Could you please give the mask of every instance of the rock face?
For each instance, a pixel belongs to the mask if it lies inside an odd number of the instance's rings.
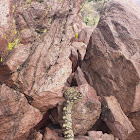
[[[123,112],[121,109],[121,108],[116,99],[114,96],[109,96],[111,97],[103,97],[101,98],[102,108],[102,115],[101,113],[102,118],[113,133],[113,134],[121,140],[123,140],[127,138],[129,134],[133,132],[134,130],[135,132],[135,128],[132,125],[128,118],[127,117]]]
[[[103,14],[96,29],[94,29],[89,42],[85,58],[82,67],[82,69],[86,76],[89,83],[94,87],[97,92],[97,95],[101,95],[108,96],[112,95],[116,97],[121,106],[121,107],[126,114],[128,114],[131,112],[140,110],[139,98],[140,94],[139,90],[140,78],[140,40],[139,42],[140,34],[140,13],[140,9],[134,2],[130,0],[124,1],[126,0],[112,0],[107,4],[105,9],[103,10]]]
[[[20,139],[26,139],[30,131],[30,129],[34,127],[42,118],[42,116],[39,110],[29,105],[24,95],[17,91],[11,89],[4,84],[1,86],[0,87],[0,139],[2,140],[11,139],[15,140]]]

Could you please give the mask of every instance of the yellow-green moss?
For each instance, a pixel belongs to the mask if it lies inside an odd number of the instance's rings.
[[[2,62],[3,60],[1,57],[0,61]]]

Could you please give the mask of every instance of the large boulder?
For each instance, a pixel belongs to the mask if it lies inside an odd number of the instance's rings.
[[[140,26],[140,8],[131,0],[113,0],[108,3],[103,11],[101,18],[98,24],[96,29],[94,29],[89,42],[83,64],[82,65],[82,69],[89,83],[94,87],[97,92],[97,95],[101,95],[108,96],[112,95],[116,97],[121,106],[121,107],[126,114],[136,111],[140,110],[140,94],[139,90],[140,78]]]
[[[127,117],[122,110],[115,97],[113,96],[109,96],[111,97],[103,97],[101,98],[102,108],[102,112],[101,116],[102,118],[105,122],[109,128],[113,133],[113,134],[121,140],[122,140],[126,139],[129,135],[130,134],[134,131],[135,131],[135,129]]]
[[[61,1],[54,0],[41,2],[37,1],[31,1],[29,2],[22,0],[18,1],[14,1],[13,6],[13,17],[15,22],[14,27],[16,27],[15,34],[13,41],[8,43],[9,49],[8,53],[3,59],[2,65],[0,66],[3,71],[3,65],[10,71],[5,77],[3,81],[10,87],[17,89],[21,92],[27,95],[28,98],[31,105],[39,109],[43,112],[45,112],[49,109],[54,107],[62,98],[62,90],[68,78],[72,72],[72,63],[69,57],[71,54],[71,47],[70,43],[71,39],[75,36],[75,30],[73,28],[74,23],[78,24],[80,29],[82,27],[82,23],[80,17],[78,19],[77,17],[81,4],[85,0],[79,1],[75,0]]]
[[[39,110],[35,108],[28,104],[28,102],[24,95],[19,92],[12,89],[11,89],[4,84],[1,86],[0,87],[0,139],[3,140],[7,139],[12,140],[16,140],[20,139],[25,140],[27,137],[31,129],[42,119],[42,115]]]

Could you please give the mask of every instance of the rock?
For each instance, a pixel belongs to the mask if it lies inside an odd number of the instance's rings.
[[[93,125],[99,117],[100,115],[101,109],[101,105],[99,101],[95,91],[92,87],[87,84],[82,85],[78,86],[78,90],[83,94],[83,99],[79,102],[78,103],[73,105],[72,112],[72,120],[73,130],[75,135],[82,135],[86,133]],[[53,122],[56,123],[60,123],[61,127],[62,125],[62,111],[63,105],[61,104],[59,104],[51,113],[50,117]]]
[[[26,44],[31,42],[32,40],[31,41],[32,37],[31,30],[29,29],[23,29],[21,33],[21,39],[20,43],[26,45]]]
[[[131,111],[132,112],[136,111],[140,109],[139,98],[140,93],[136,91],[136,89],[140,83],[140,51],[139,47],[140,41],[139,42],[140,36],[140,15],[136,13],[140,13],[140,8],[130,0],[124,1],[126,0],[113,0],[106,4],[106,8],[104,9],[101,17],[99,22],[97,26],[94,30],[91,36],[87,49],[83,64],[82,65],[82,69],[87,78],[92,80],[87,81],[91,84],[90,85],[94,87],[96,91],[98,96],[108,96],[112,95],[116,97],[121,106],[122,110],[128,115]]]
[[[81,60],[83,60],[86,52],[87,45],[81,42],[73,42],[72,45],[75,49],[79,51]]]
[[[79,34],[78,37],[77,41],[79,42],[83,42],[84,44],[88,45],[90,37],[95,27],[85,26],[87,27],[82,28],[82,29]]]
[[[63,140],[63,138],[60,139],[58,136],[58,134],[54,131],[48,128],[46,128],[46,129],[43,140]]]
[[[140,136],[140,132],[139,131],[135,131],[129,135],[126,140],[139,140]]]
[[[14,30],[13,21],[12,17],[13,18],[12,10],[13,12],[12,5],[12,1],[14,0],[3,0],[1,1],[0,2],[0,10],[1,8],[0,16],[0,20],[1,18],[0,23],[0,57],[1,61],[0,62],[2,62],[7,54],[8,50],[8,42],[11,41],[12,37],[13,39],[13,33],[12,35],[11,31]]]
[[[10,26],[9,22],[11,22],[12,14],[12,0],[7,0],[9,1],[5,0],[2,0],[4,1],[0,1],[0,6],[1,10],[0,15],[1,20],[0,21],[0,26],[6,28],[4,29],[8,29]]]
[[[3,140],[7,139],[11,140],[26,139],[30,131],[30,129],[36,126],[42,118],[42,116],[39,110],[29,105],[24,95],[21,93],[15,90],[11,89],[5,85],[3,84],[4,85],[0,86],[0,103],[1,101],[0,108],[0,130],[0,139]]]
[[[103,97],[101,98],[102,108],[102,112],[101,114],[102,118],[113,133],[113,134],[121,140],[122,140],[126,139],[128,135],[134,131],[135,131],[135,129],[127,117],[122,110],[118,102],[117,103],[117,99],[113,96],[109,96],[111,97]]]
[[[27,140],[42,140],[43,139],[43,135],[41,133],[34,130],[30,130],[33,132],[30,132],[30,133],[26,139]]]
[[[76,83],[79,87],[79,85],[83,85],[88,84],[82,71],[80,67],[77,67],[77,68],[74,74],[73,79],[73,80],[77,82]],[[96,90],[95,93],[96,95]],[[93,90],[94,90],[94,89],[93,88]]]
[[[137,131],[138,130],[140,133],[140,111],[138,112],[134,112],[130,114],[129,115],[128,117],[131,122]]]
[[[37,132],[35,140],[42,140],[43,139],[43,135],[39,132]]]
[[[84,0],[80,1],[74,1],[76,0],[68,1],[63,1],[59,3],[55,0],[56,1],[44,1],[41,3],[33,1],[26,6],[24,1],[15,1],[15,6],[14,17],[18,34],[13,37],[17,39],[17,35],[19,42],[11,50],[3,63],[5,65],[9,68],[11,72],[10,76],[6,77],[6,83],[8,86],[19,90],[27,96],[31,105],[37,108],[44,113],[51,108],[55,107],[62,99],[62,90],[68,78],[72,72],[72,63],[69,57],[71,54],[71,46],[70,42],[74,35],[75,37],[75,32],[73,28],[74,23],[79,24],[79,29],[83,27],[80,26],[81,21],[80,16],[77,20],[77,16],[81,5]]]
[[[76,140],[90,140],[90,138],[87,136],[79,136],[74,139]],[[91,140],[92,140],[93,139],[91,139]]]
[[[100,140],[103,134],[102,131],[88,131],[88,136],[91,137],[96,140],[97,139],[98,140],[99,138]]]
[[[115,140],[113,135],[112,134],[108,134],[106,133],[104,134],[103,134],[101,138],[103,139],[101,140]]]

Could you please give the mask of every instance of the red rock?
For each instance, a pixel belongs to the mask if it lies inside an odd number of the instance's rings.
[[[76,41],[81,42],[82,42],[87,45],[88,45],[90,37],[95,27],[93,27],[87,26],[83,28],[80,32],[78,36],[78,40]]]
[[[108,134],[106,133],[102,135],[101,139],[104,140],[114,140],[114,136],[112,134]]]
[[[137,131],[140,131],[140,112],[138,111],[139,112],[134,112],[130,114],[129,113],[129,117],[128,115],[129,119]]]
[[[83,60],[86,52],[87,45],[81,42],[73,42],[72,45],[74,49],[78,50],[80,54],[81,60]]]
[[[72,63],[69,57],[71,53],[70,42],[75,34],[73,30],[70,26],[77,22],[80,26],[81,20],[76,18],[80,9],[81,4],[85,0],[79,1],[72,0],[70,4],[74,3],[70,9],[69,5],[70,5],[69,1],[63,1],[59,5],[57,1],[45,1],[42,3],[37,2],[33,2],[25,8],[24,2],[16,1],[15,4],[16,6],[14,14],[15,16],[16,27],[20,33],[19,40],[19,44],[14,48],[13,48],[11,53],[6,59],[4,63],[13,72],[11,76],[6,79],[6,81],[14,81],[9,83],[11,84],[6,83],[11,87],[15,87],[17,88],[32,99],[31,105],[39,109],[44,112],[51,108],[55,107],[61,101],[63,96],[62,91],[68,78],[72,72]],[[25,45],[21,45],[22,42]],[[56,16],[58,18],[53,18]]]
[[[0,86],[0,102],[1,100],[0,109],[0,117],[1,115],[0,122],[0,139],[3,140],[7,139],[8,138],[10,140],[16,140],[21,138],[25,140],[29,133],[31,128],[35,127],[37,124],[42,118],[42,116],[39,110],[34,108],[30,105],[28,103],[26,99],[23,94],[10,88],[5,85],[1,85],[3,86]]]
[[[74,139],[76,140],[89,140],[91,139],[87,136],[79,136]]]
[[[102,131],[88,131],[88,136],[91,137],[96,140],[97,139],[101,138],[103,134]]]
[[[43,139],[43,135],[39,132],[38,131],[35,139],[36,140],[42,140]]]
[[[127,117],[122,110],[118,102],[117,103],[117,99],[113,96],[109,96],[111,97],[103,97],[101,98],[102,108],[102,112],[101,114],[102,118],[105,122],[109,128],[113,133],[113,134],[121,140],[126,139],[130,133],[131,133],[136,130],[135,129]]]
[[[46,129],[43,140],[58,140],[59,139],[58,134],[54,131],[48,128],[46,128]]]
[[[115,96],[120,104],[123,111],[128,115],[130,112],[137,111],[140,105],[138,99],[139,101],[139,95],[140,93],[136,91],[136,87],[139,85],[140,81],[140,62],[139,64],[140,56],[139,46],[140,30],[140,15],[136,13],[140,13],[140,8],[130,0],[124,1],[126,0],[115,0],[109,2],[103,12],[99,22],[97,26],[94,30],[91,36],[87,49],[83,64],[82,65],[82,69],[88,78],[93,80],[88,81],[90,85],[94,87],[96,91],[98,96],[111,96],[111,95]]]

